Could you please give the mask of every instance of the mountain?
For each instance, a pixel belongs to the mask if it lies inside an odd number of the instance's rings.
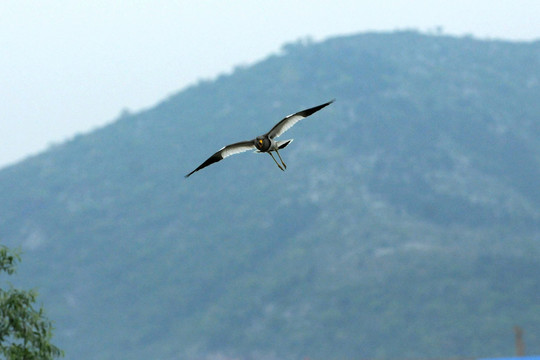
[[[511,42],[398,32],[362,34],[332,38],[321,42],[301,41],[285,45],[280,52],[259,62],[184,89],[151,108],[134,114],[124,114],[110,125],[76,137],[41,154],[0,171],[0,239],[4,243],[24,250],[18,277],[22,286],[37,288],[50,318],[56,321],[55,340],[70,359],[270,359],[414,358],[504,356],[513,354],[513,325],[523,327],[528,353],[540,353],[540,100],[540,42]],[[267,132],[283,116],[335,98],[336,102],[303,121],[281,137],[297,139],[280,153],[289,167],[282,173],[267,155],[245,153],[228,158],[184,179],[185,175],[222,146]]]

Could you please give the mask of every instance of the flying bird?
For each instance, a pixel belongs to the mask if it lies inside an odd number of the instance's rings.
[[[334,100],[325,103],[287,116],[280,121],[267,133],[259,136],[252,140],[243,141],[228,145],[222,148],[210,157],[194,170],[185,176],[186,178],[198,171],[212,164],[222,160],[232,155],[251,150],[255,150],[260,153],[268,153],[272,158],[278,167],[283,171],[286,169],[286,165],[280,155],[278,150],[283,149],[291,143],[293,139],[278,141],[274,140],[293,126],[299,121],[309,116],[334,102]],[[279,157],[281,164],[279,164],[271,152],[275,152]]]

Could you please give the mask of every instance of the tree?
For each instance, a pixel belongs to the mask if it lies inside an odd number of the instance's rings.
[[[10,284],[5,288],[2,283],[0,290],[0,358],[15,360],[53,359],[63,356],[63,352],[50,342],[52,335],[52,322],[46,318],[42,306],[37,311],[34,306],[38,294],[34,290],[27,291],[16,289]],[[0,274],[5,273],[12,275],[15,271],[16,264],[20,259],[19,253],[4,246],[0,245]]]

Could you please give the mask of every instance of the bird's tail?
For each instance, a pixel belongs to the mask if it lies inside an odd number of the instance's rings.
[[[288,140],[278,141],[277,144],[278,149],[280,149],[280,150],[284,148],[290,144],[294,139],[290,139]]]

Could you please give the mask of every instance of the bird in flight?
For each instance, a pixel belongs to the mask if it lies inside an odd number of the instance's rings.
[[[268,153],[272,158],[278,167],[284,172],[286,166],[278,151],[284,148],[291,143],[293,139],[278,141],[273,139],[278,137],[293,126],[299,121],[309,116],[334,102],[334,100],[325,103],[287,116],[280,121],[268,132],[251,140],[239,142],[225,146],[210,157],[194,170],[185,176],[186,178],[198,171],[229,156],[254,149],[258,152],[263,153]],[[271,152],[275,152],[279,157],[281,164],[279,164]]]

